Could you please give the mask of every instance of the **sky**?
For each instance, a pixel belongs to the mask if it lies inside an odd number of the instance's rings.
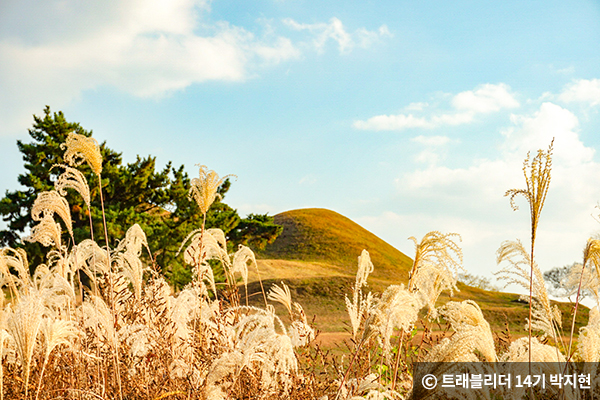
[[[15,140],[29,140],[27,130],[46,105],[93,132],[95,139],[122,153],[125,161],[148,155],[156,156],[158,165],[183,165],[192,177],[198,173],[195,164],[203,164],[223,175],[238,175],[224,201],[244,215],[312,207],[328,208],[347,216],[412,257],[415,251],[409,236],[420,238],[430,231],[460,233],[466,271],[489,278],[498,269],[494,254],[503,241],[520,239],[528,245],[530,233],[529,207],[523,197],[515,199],[520,210],[513,212],[505,191],[526,187],[522,169],[526,153],[548,148],[554,137],[552,180],[539,224],[536,256],[542,271],[580,261],[587,238],[600,233],[600,114],[600,3],[596,1],[357,1],[259,0],[248,2],[225,0],[89,0],[1,0],[0,9],[0,191],[20,189],[15,177],[24,170]]]

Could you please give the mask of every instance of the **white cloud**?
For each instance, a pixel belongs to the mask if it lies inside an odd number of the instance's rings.
[[[594,208],[600,198],[600,186],[594,184],[600,175],[600,164],[594,161],[594,149],[585,145],[579,137],[579,120],[571,111],[546,101],[534,112],[523,115],[512,115],[511,127],[501,132],[503,141],[498,157],[494,159],[479,159],[464,167],[454,167],[432,164],[401,175],[396,181],[400,197],[414,205],[414,215],[398,215],[396,219],[405,220],[420,220],[413,225],[424,231],[432,230],[451,231],[463,234],[466,267],[472,272],[480,274],[494,268],[493,253],[503,240],[520,239],[526,242],[529,238],[529,219],[528,208],[523,198],[516,199],[521,209],[516,213],[511,210],[507,199],[502,197],[507,189],[526,187],[522,171],[524,158],[529,150],[534,155],[538,149],[546,150],[554,136],[553,168],[549,192],[539,227],[538,240],[538,259],[542,269],[565,265],[579,258],[585,241],[598,229],[597,223],[589,214],[598,212]],[[389,214],[374,217],[372,224],[381,224],[385,232],[403,225],[392,223]],[[427,142],[427,138],[417,137],[412,141]],[[402,235],[414,234],[404,229]]]
[[[439,149],[451,141],[449,137],[445,136],[424,136],[420,135],[411,139],[412,142],[418,143],[426,147],[425,149],[416,154],[414,158],[416,162],[421,163],[433,165],[438,163],[442,156]]]
[[[430,136],[428,137],[420,135],[411,139],[411,141],[425,145],[430,146],[441,146],[446,144],[450,142],[450,138],[446,136]]]
[[[209,10],[209,2],[205,0],[175,0],[167,2],[160,0],[130,0],[121,2],[97,0],[89,0],[84,2],[72,0],[54,1],[26,0],[5,0],[2,5],[2,13],[0,13],[0,37],[16,39],[26,45],[42,45],[49,42],[56,43],[72,42],[74,36],[81,39],[117,31],[124,35],[155,31],[166,32],[174,34],[190,34],[203,14]]]
[[[429,104],[426,102],[413,102],[415,103],[410,103],[406,108],[405,106],[405,110],[410,111],[421,111],[427,107],[428,107]]]
[[[467,91],[457,94],[452,101],[453,106],[458,110],[463,110],[470,111],[474,113],[488,113],[498,111],[502,109],[515,108],[519,106],[518,102],[509,91],[509,87],[505,84],[501,83],[497,85],[488,84],[483,85],[473,91]]]
[[[74,101],[85,91],[107,86],[140,97],[160,98],[194,84],[210,81],[242,81],[255,74],[260,68],[300,58],[302,53],[297,43],[276,33],[269,20],[262,18],[256,22],[264,28],[260,35],[222,21],[211,20],[210,0],[129,0],[120,2],[93,0],[83,2],[75,0],[6,0],[0,7],[0,118],[1,124],[0,135],[23,131],[30,123],[32,113],[38,112],[47,103],[59,110]],[[286,19],[286,24],[314,40],[314,46],[321,49],[330,39],[337,43],[341,52],[346,53],[357,47],[368,47],[380,39],[391,35],[385,24],[373,32],[362,28],[352,32],[347,31],[340,19],[332,18],[327,24],[300,24]]]
[[[437,164],[441,157],[439,153],[432,149],[426,149],[414,155],[414,159],[417,163],[426,164],[432,165]]]
[[[381,131],[386,130],[402,130],[410,128],[420,128],[431,129],[443,126],[453,126],[471,123],[477,114],[486,114],[506,109],[519,107],[519,103],[510,92],[510,88],[505,84],[484,84],[474,90],[462,92],[454,96],[450,102],[454,111],[449,113],[434,113],[428,118],[415,116],[411,114],[383,115],[374,116],[364,121],[355,121],[353,125],[356,129]],[[412,111],[422,111],[429,105],[425,103],[411,103],[406,109]]]
[[[10,132],[28,125],[32,114],[48,103],[59,109],[75,100],[83,91],[104,86],[111,86],[139,97],[160,97],[194,84],[212,80],[229,81],[242,81],[249,75],[248,70],[266,64],[275,64],[300,57],[300,52],[289,39],[271,33],[258,38],[252,33],[224,22],[209,22],[209,1],[178,0],[167,2],[156,0],[137,0],[109,3],[100,0],[85,2],[71,0],[42,2],[30,0],[21,2],[12,1],[4,5],[0,18],[0,118],[3,122],[2,132]]]
[[[457,112],[457,113],[434,115],[431,119],[432,127],[437,127],[445,125],[449,125],[450,126],[466,124],[472,122],[474,118],[475,112]]]
[[[582,164],[591,162],[595,153],[594,149],[587,147],[580,141],[578,133],[579,125],[578,118],[570,111],[550,102],[544,102],[532,116],[512,115],[511,120],[514,126],[502,132],[506,139],[504,146],[508,151],[518,154],[524,154],[533,149],[546,149],[554,137],[554,154],[563,163],[570,165]]]
[[[370,118],[366,121],[355,121],[353,125],[355,128],[365,130],[374,130],[378,131],[385,130],[400,130],[408,128],[430,128],[434,126],[431,122],[426,120],[425,118],[415,117],[411,114],[408,115],[400,114],[398,115],[381,115]]]
[[[253,45],[253,51],[264,60],[274,63],[279,63],[291,59],[300,57],[301,53],[293,44],[290,39],[281,37],[279,37],[276,42],[270,45],[259,44]]]
[[[600,105],[600,79],[592,79],[590,80],[580,79],[567,86],[559,96],[559,100],[567,103],[574,102],[581,102],[588,103],[592,106]]]
[[[507,189],[519,184],[522,174],[522,163],[528,151],[534,152],[538,149],[546,150],[554,137],[554,158],[555,176],[559,179],[570,177],[571,181],[569,185],[574,184],[579,180],[580,176],[571,176],[564,171],[574,171],[583,168],[587,171],[598,169],[598,165],[593,160],[594,150],[584,145],[578,137],[578,118],[569,111],[554,104],[546,102],[533,115],[513,115],[511,120],[514,125],[502,132],[504,138],[501,157],[494,160],[485,159],[476,161],[470,166],[465,168],[451,168],[444,166],[433,167],[405,174],[397,182],[400,186],[420,195],[454,195],[460,192],[467,198],[471,196],[489,202]],[[595,204],[597,199],[589,198],[585,200]],[[569,204],[580,203],[575,197]],[[598,199],[600,199],[600,189],[598,189]],[[591,173],[585,172],[586,178]],[[426,140],[414,138],[415,141]]]
[[[392,35],[386,25],[382,25],[377,31],[370,31],[364,28],[360,28],[353,33],[348,32],[341,21],[333,16],[328,23],[315,23],[313,24],[299,23],[290,18],[283,20],[284,24],[295,30],[300,31],[306,30],[312,33],[314,37],[312,44],[319,52],[323,52],[327,41],[332,40],[337,43],[340,53],[344,54],[350,52],[354,47],[367,48],[371,46],[382,38],[387,37],[391,37]]]
[[[361,48],[368,48],[379,41],[383,38],[388,37],[393,37],[392,33],[388,29],[387,25],[381,25],[377,31],[370,31],[364,28],[360,28],[354,33],[356,45]]]

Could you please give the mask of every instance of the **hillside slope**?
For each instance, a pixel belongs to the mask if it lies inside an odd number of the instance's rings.
[[[303,305],[309,318],[315,317],[314,322],[318,329],[327,332],[340,332],[348,329],[348,318],[344,297],[351,296],[357,268],[357,258],[363,249],[368,249],[375,268],[368,280],[368,287],[364,289],[380,293],[389,285],[407,283],[409,271],[412,265],[412,259],[351,220],[333,211],[322,209],[300,209],[274,215],[275,223],[285,226],[282,234],[262,252],[258,253],[258,266],[266,290],[282,281],[290,287],[293,299]],[[458,301],[469,299],[477,301],[495,333],[504,330],[507,324],[513,334],[522,335],[526,333],[524,328],[528,313],[528,305],[519,300],[519,295],[515,294],[486,291],[459,283],[459,291],[452,294],[444,293],[437,302],[438,307],[451,300]],[[257,306],[264,303],[256,271],[249,270],[249,301]],[[568,325],[573,305],[569,303],[556,303],[561,310],[564,324]],[[576,329],[586,324],[589,311],[586,307],[580,307],[577,317]]]
[[[289,260],[315,262],[323,263],[338,267],[340,274],[353,276],[356,272],[357,258],[363,249],[369,251],[371,259],[376,268],[371,278],[383,279],[387,281],[406,282],[408,278],[408,273],[412,265],[412,259],[378,237],[351,220],[331,210],[311,208],[288,211],[274,216],[275,223],[282,225],[284,229],[281,235],[263,251],[259,253],[259,258],[266,259]]]

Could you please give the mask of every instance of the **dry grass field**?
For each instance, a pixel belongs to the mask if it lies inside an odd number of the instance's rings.
[[[102,182],[102,160],[97,142],[92,138],[70,132],[65,147],[63,171],[50,191],[40,192],[30,211],[37,224],[25,240],[40,243],[46,250],[46,263],[30,265],[24,249],[3,248],[0,252],[0,284],[7,295],[0,316],[0,399],[209,399],[401,399],[411,397],[413,362],[543,362],[550,366],[575,361],[600,361],[600,312],[568,304],[551,302],[534,257],[535,231],[549,182],[551,148],[523,164],[527,188],[507,191],[508,196],[524,195],[531,205],[532,227],[531,252],[518,241],[503,242],[498,253],[503,279],[529,289],[529,297],[487,291],[458,284],[457,275],[463,266],[459,234],[430,232],[421,239],[412,238],[416,251],[410,258],[345,217],[324,209],[295,210],[277,215],[274,220],[285,227],[282,235],[257,256],[244,245],[229,253],[224,231],[200,225],[184,239],[179,253],[192,272],[192,283],[174,292],[151,259],[146,233],[135,223],[112,247],[89,238],[76,243],[72,232],[71,209],[64,195],[67,189],[80,194],[89,208],[90,187],[77,167],[85,162]],[[592,293],[600,287],[600,240],[590,239],[585,247],[583,268],[572,270],[571,280]],[[189,194],[205,217],[224,178],[202,165]],[[494,396],[506,399],[527,393],[506,391]],[[224,270],[225,282],[215,280],[214,265]],[[97,192],[104,208],[100,183]],[[109,237],[104,223],[104,237]]]

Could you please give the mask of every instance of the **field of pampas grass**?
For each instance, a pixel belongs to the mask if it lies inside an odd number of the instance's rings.
[[[459,234],[430,232],[420,240],[413,238],[416,253],[407,284],[392,285],[380,294],[368,290],[369,275],[376,269],[367,250],[358,255],[355,284],[345,299],[352,338],[344,355],[332,355],[315,344],[316,331],[284,282],[261,290],[261,306],[249,305],[240,293],[247,288],[249,268],[260,275],[254,253],[245,245],[229,255],[225,236],[220,229],[205,229],[204,224],[190,233],[179,249],[193,274],[192,283],[175,293],[153,263],[146,235],[139,225],[133,225],[112,249],[90,237],[76,244],[72,234],[70,208],[65,196],[66,190],[77,190],[89,208],[90,189],[77,167],[86,162],[99,177],[103,170],[98,145],[93,139],[71,134],[64,146],[67,165],[56,165],[64,171],[55,183],[55,190],[40,193],[30,213],[38,223],[27,239],[47,247],[46,264],[31,266],[23,249],[4,248],[0,253],[0,282],[6,295],[0,319],[0,399],[211,399],[401,399],[411,397],[414,362],[600,362],[600,319],[597,307],[591,312],[589,324],[577,334],[568,320],[569,342],[563,341],[563,318],[550,301],[534,255],[535,236],[550,178],[552,147],[524,164],[527,189],[507,191],[509,196],[524,195],[531,206],[532,235],[530,251],[518,240],[503,243],[498,253],[498,262],[504,265],[501,276],[526,288],[530,294],[522,298],[529,303],[528,336],[513,341],[509,332],[493,333],[478,304],[474,300],[440,302],[441,294],[457,291],[457,277],[463,266]],[[577,283],[578,297],[582,288],[598,293],[600,270],[600,241],[589,240],[583,261],[568,278]],[[217,189],[225,178],[201,165],[199,177],[193,180],[189,198],[196,200],[204,216],[217,195]],[[219,265],[225,272],[226,285],[218,286],[212,266]],[[446,335],[431,335],[434,325],[448,330]],[[64,229],[71,240],[66,245],[62,240]],[[285,313],[278,316],[274,304]],[[414,341],[418,329],[421,339]]]

